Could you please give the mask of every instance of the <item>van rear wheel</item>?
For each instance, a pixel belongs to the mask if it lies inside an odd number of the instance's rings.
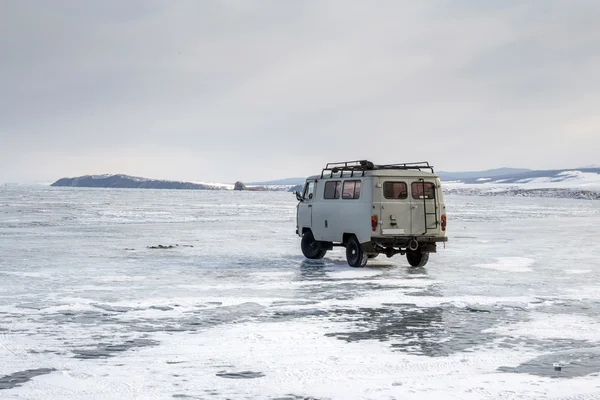
[[[327,249],[322,249],[318,241],[314,237],[312,231],[307,231],[302,237],[301,244],[301,248],[302,252],[306,258],[311,259],[320,259],[324,257],[327,252]]]
[[[353,235],[348,241],[346,245],[346,256],[348,264],[353,267],[363,267],[367,264],[368,256],[363,250],[361,245],[356,236]]]
[[[428,261],[429,257],[429,253],[425,253],[420,251],[421,250],[412,251],[410,250],[406,252],[406,254],[407,260],[411,267],[422,267],[426,265]]]

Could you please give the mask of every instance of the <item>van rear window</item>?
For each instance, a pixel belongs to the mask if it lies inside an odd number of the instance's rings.
[[[340,197],[340,190],[341,182],[339,181],[328,181],[325,183],[324,194],[324,199],[339,199]]]
[[[413,182],[411,185],[411,190],[413,199],[435,199],[435,187],[433,183],[429,182]]]
[[[407,184],[404,182],[384,182],[383,187],[383,194],[386,199],[407,199],[408,195]]]

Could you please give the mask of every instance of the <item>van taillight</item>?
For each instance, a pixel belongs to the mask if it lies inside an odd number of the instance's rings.
[[[372,231],[375,232],[377,228],[378,219],[377,215],[372,215],[371,226],[372,224]]]
[[[446,226],[447,222],[446,215],[442,215],[441,218],[441,227],[442,231],[444,231],[446,230]]]

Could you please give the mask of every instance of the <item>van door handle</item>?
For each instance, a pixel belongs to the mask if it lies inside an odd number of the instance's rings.
[[[308,207],[311,208],[313,206],[309,204]]]
[[[412,205],[412,209],[416,209],[417,207],[415,204],[413,207]]]

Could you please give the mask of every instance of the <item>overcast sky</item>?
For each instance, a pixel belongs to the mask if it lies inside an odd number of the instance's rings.
[[[428,160],[439,170],[469,170],[501,167],[558,168],[600,164],[600,0],[481,1],[477,0],[418,1],[290,0],[285,1],[81,0],[6,0],[0,2],[0,181],[52,181],[64,176],[107,173],[122,173],[155,178],[231,182],[299,176],[315,173],[328,161],[367,158],[378,163]]]

